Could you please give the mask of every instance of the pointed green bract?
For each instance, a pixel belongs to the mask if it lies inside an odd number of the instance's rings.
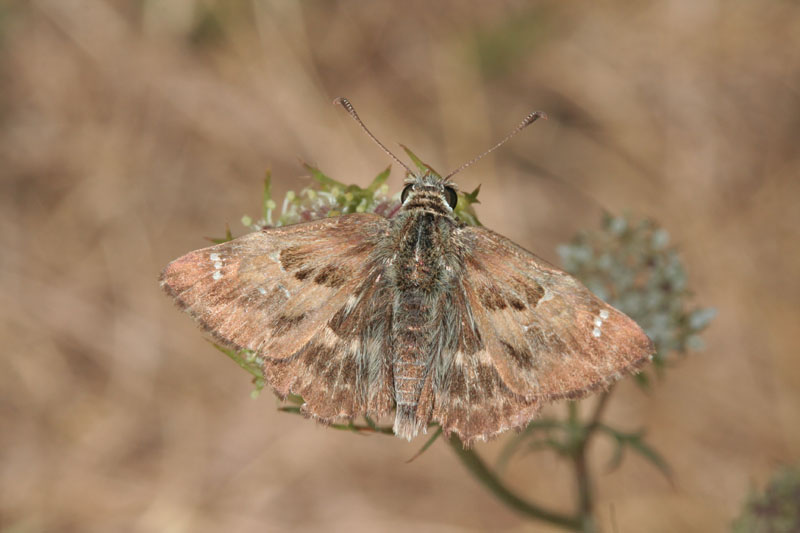
[[[481,222],[479,221],[475,210],[472,206],[475,204],[480,203],[477,198],[480,190],[480,184],[472,193],[459,193],[459,197],[454,211],[457,217],[469,225],[478,226],[482,226]]]
[[[367,188],[367,190],[374,194],[387,180],[390,174],[391,170],[391,166],[388,166],[386,169],[377,175]]]
[[[438,173],[425,163],[417,156],[405,145],[402,144],[400,145],[418,169],[420,173],[424,174],[429,172],[438,177],[442,177]]]
[[[242,368],[254,376],[253,381],[255,388],[253,392],[257,394],[264,388],[265,384],[262,368],[263,359],[250,350],[242,350],[238,351],[229,349],[212,342],[211,344],[218,350],[226,355],[235,362]]]

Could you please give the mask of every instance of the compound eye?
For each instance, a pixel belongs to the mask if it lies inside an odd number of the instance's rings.
[[[413,188],[413,184],[408,184],[410,185],[406,185],[402,191],[401,196],[401,204],[404,204],[409,194],[412,190]]]
[[[445,195],[447,202],[451,209],[455,209],[457,203],[458,197],[456,192],[454,188],[447,186],[445,188]]]

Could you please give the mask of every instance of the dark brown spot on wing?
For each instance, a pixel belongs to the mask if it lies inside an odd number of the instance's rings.
[[[528,303],[532,307],[537,305],[539,301],[544,296],[545,292],[544,288],[536,282],[531,280],[523,285],[524,292]]]
[[[314,268],[305,268],[298,271],[294,274],[294,277],[299,280],[302,281],[309,277],[314,272]]]
[[[273,336],[281,336],[286,334],[302,322],[306,317],[306,313],[302,313],[299,315],[291,316],[285,315],[281,315],[272,321],[271,326]]]
[[[508,298],[508,302],[511,307],[516,310],[519,311],[526,309],[525,303],[520,300],[515,296],[514,297],[513,295]]]
[[[303,356],[303,360],[307,367],[313,368],[317,375],[323,375],[329,365],[330,360],[335,356],[335,351],[330,347],[320,344],[313,343],[307,347]]]
[[[341,287],[346,282],[347,278],[343,270],[330,265],[323,267],[314,279],[314,282],[320,285],[324,285],[333,288]]]
[[[507,305],[499,289],[495,287],[485,286],[481,288],[480,298],[481,296],[481,302],[486,309],[492,311],[505,309]]]
[[[532,355],[529,351],[518,348],[505,341],[501,340],[504,351],[508,354],[521,369],[529,370],[534,367],[533,359]]]
[[[280,252],[280,261],[285,270],[293,270],[303,264],[308,254],[300,247],[294,246],[296,247],[290,247],[285,249]]]

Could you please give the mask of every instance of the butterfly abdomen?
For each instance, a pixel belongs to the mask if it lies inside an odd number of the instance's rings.
[[[419,398],[430,364],[430,348],[434,332],[431,327],[429,296],[416,290],[416,294],[406,294],[395,302],[394,320],[392,334],[393,355],[392,359],[395,399],[397,407],[394,429],[396,435],[411,440],[427,421],[417,417],[417,409]]]

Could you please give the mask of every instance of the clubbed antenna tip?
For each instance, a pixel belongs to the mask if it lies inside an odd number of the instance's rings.
[[[410,168],[382,144],[370,131],[365,125],[348,99],[343,97],[337,97],[333,102],[333,104],[342,106],[361,127],[366,134],[377,144],[392,158],[399,164],[405,168],[411,175],[413,173]]]

